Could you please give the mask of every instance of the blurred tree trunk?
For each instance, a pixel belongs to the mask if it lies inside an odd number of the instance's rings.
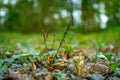
[[[100,23],[97,23],[95,20],[96,16],[95,18],[95,14],[99,16],[99,10],[94,9],[93,5],[97,2],[93,0],[82,0],[82,9],[81,7],[82,14],[82,18],[81,16],[82,22],[82,28],[83,30],[81,31],[85,32],[91,30],[89,31],[94,30],[98,30],[100,26]]]
[[[120,25],[120,1],[116,0],[112,0],[108,1],[109,0],[104,0],[106,11],[106,13],[109,18],[108,23],[107,22],[108,26],[113,26]]]

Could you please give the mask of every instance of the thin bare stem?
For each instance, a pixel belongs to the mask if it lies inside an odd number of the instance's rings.
[[[55,33],[53,36],[52,48],[54,49],[54,46],[56,35]]]
[[[72,17],[70,17],[70,20],[67,27],[65,32],[64,33],[62,40],[61,40],[57,50],[57,54],[58,53],[61,46],[69,30],[71,26],[73,18],[72,20]]]
[[[48,32],[46,31],[45,33],[45,30],[42,30],[42,32],[44,40],[45,48],[47,48],[47,44]]]

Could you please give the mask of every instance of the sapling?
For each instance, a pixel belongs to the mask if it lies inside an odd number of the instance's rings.
[[[63,36],[58,47],[57,52],[58,53],[61,46],[67,34],[70,29],[72,22],[73,18],[71,17],[70,16],[70,20],[65,31]]]

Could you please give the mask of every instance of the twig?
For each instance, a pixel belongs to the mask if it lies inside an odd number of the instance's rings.
[[[72,17],[70,17],[70,20],[67,27],[65,32],[64,33],[62,40],[61,40],[57,50],[57,54],[58,53],[61,46],[66,36],[66,35],[68,32],[71,26],[73,18],[72,20]]]
[[[54,46],[56,35],[55,33],[53,36],[52,48],[53,50],[54,48]]]
[[[48,32],[46,31],[45,33],[45,30],[42,30],[44,40],[45,48],[47,48],[47,44]]]

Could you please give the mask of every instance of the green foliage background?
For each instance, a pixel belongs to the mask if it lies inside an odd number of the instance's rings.
[[[118,0],[109,0],[111,1],[105,0],[51,0],[53,1],[47,0],[13,0],[17,2],[14,4],[12,4],[12,0],[8,0],[8,4],[4,4],[4,0],[0,0],[0,13],[2,10],[6,11],[6,15],[4,16],[0,16],[1,20],[0,21],[0,30],[3,31],[7,31],[26,32],[39,32],[43,29],[49,29],[49,31],[53,32],[62,31],[66,26],[70,16],[72,16],[74,20],[73,21],[72,30],[74,30],[80,32],[99,31],[100,29],[100,22],[101,24],[100,14],[103,14],[107,16],[108,17],[108,21],[107,24],[108,28],[112,26],[120,25],[120,1]],[[75,16],[74,11],[79,11],[81,12],[81,16],[77,18],[80,19],[82,20],[80,21],[76,21],[74,17]],[[104,8],[105,8],[105,12],[100,11],[100,5],[103,4]],[[66,11],[67,12],[67,16],[64,17],[61,13],[62,11]],[[53,18],[56,14],[57,18]],[[4,23],[2,23],[2,19],[4,19]],[[96,4],[96,8],[95,6]],[[76,1],[78,2],[75,2]]]

